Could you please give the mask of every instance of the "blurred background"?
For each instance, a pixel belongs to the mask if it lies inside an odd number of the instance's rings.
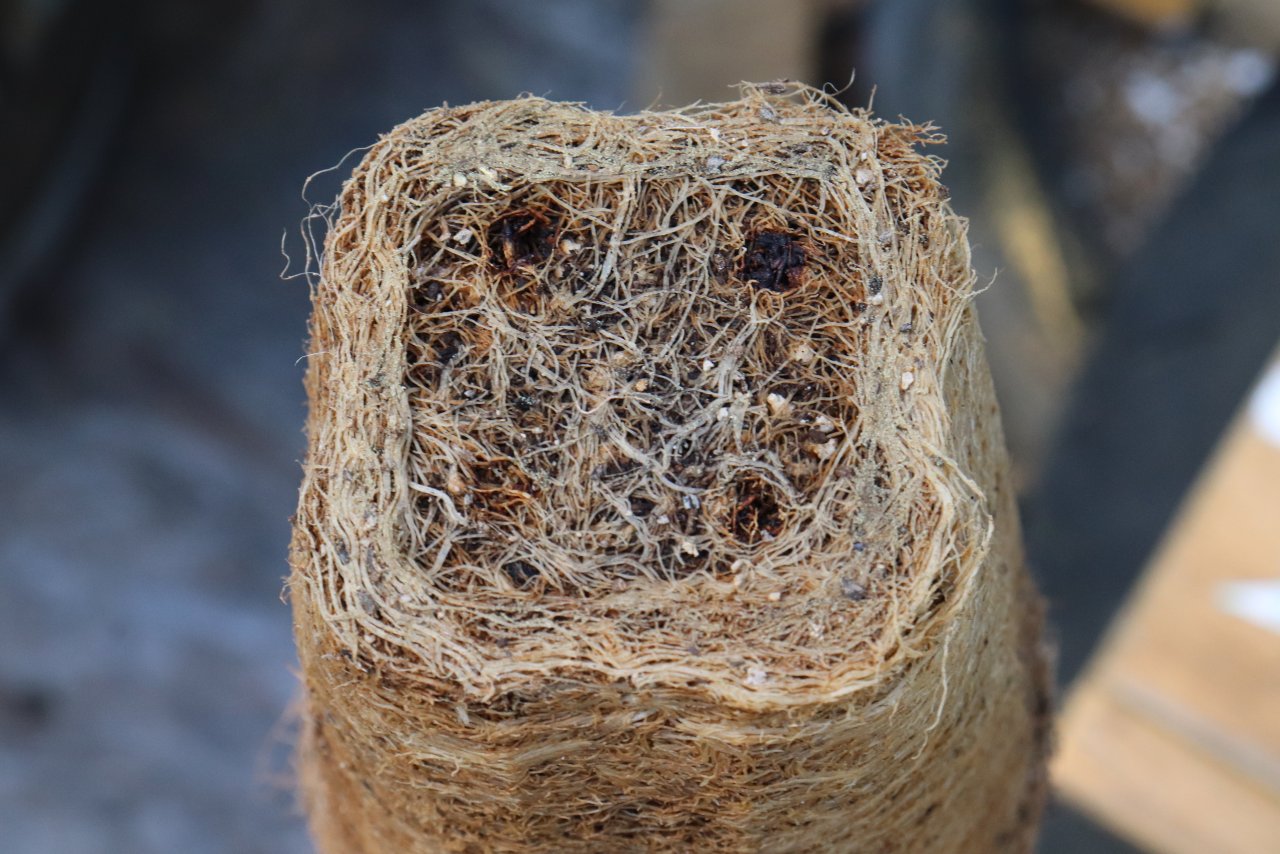
[[[979,301],[1018,479],[1032,564],[1050,601],[1064,687],[1081,672],[1280,338],[1280,2],[1261,0],[434,0],[428,2],[0,0],[0,847],[6,852],[309,852],[288,785],[289,705],[296,692],[288,608],[280,599],[304,441],[302,375],[308,295],[304,279],[281,280],[286,251],[299,269],[298,225],[312,203],[331,201],[356,149],[430,106],[532,93],[621,111],[734,97],[730,83],[788,78],[832,86],[845,102],[940,125],[949,136],[947,180],[957,209],[971,218],[976,268],[989,287]],[[1159,846],[1089,805],[1085,782],[1050,810],[1043,852],[1121,852]],[[1258,840],[1280,839],[1280,764],[1266,755],[1258,777],[1275,785]]]

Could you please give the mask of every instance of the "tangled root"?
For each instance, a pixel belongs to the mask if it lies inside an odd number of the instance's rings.
[[[331,212],[312,324],[310,449],[294,538],[292,591],[310,712],[303,758],[316,835],[332,851],[541,850],[1023,850],[1030,844],[1042,792],[1045,674],[1039,651],[1039,609],[1025,576],[996,409],[974,316],[965,224],[949,210],[931,127],[884,123],[803,87],[744,87],[741,101],[621,117],[533,98],[435,110],[398,128],[370,149]]]

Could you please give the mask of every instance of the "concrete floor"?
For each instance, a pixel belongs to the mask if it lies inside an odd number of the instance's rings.
[[[295,258],[302,250],[296,228],[308,209],[299,195],[304,179],[406,118],[438,103],[519,94],[499,87],[502,80],[521,79],[526,87],[613,108],[624,101],[629,78],[625,51],[610,53],[599,33],[626,25],[624,4],[561,3],[539,28],[523,28],[502,2],[473,4],[469,15],[447,4],[382,5],[372,10],[337,2],[232,5],[233,12],[158,13],[132,40],[132,92],[108,166],[49,273],[30,284],[5,333],[0,390],[0,560],[0,847],[8,854],[127,852],[302,852],[311,850],[288,787],[289,705],[296,692],[289,612],[280,597],[303,443],[302,353],[309,299],[305,280],[280,281],[282,233]],[[311,198],[331,200],[338,183],[320,180]],[[484,35],[487,52],[463,53]]]

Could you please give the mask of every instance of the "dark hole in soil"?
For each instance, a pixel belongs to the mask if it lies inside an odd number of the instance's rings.
[[[443,286],[438,282],[433,280],[416,286],[412,291],[411,303],[413,308],[422,312],[427,312],[439,308],[439,303],[444,297]]]
[[[781,293],[800,285],[800,275],[805,263],[805,253],[798,239],[782,232],[766,231],[754,235],[747,244],[747,251],[742,263],[740,277],[760,288]]]
[[[581,322],[582,328],[588,332],[596,332],[614,325],[623,319],[623,314],[619,312],[600,309],[595,309],[591,315],[584,318]]]
[[[519,588],[526,588],[541,575],[538,569],[524,561],[517,560],[506,564],[504,570],[513,584]]]
[[[632,514],[642,518],[647,516],[655,507],[655,502],[645,498],[632,496],[629,500]]]
[[[439,337],[435,351],[438,364],[442,366],[448,365],[458,353],[461,348],[461,338],[457,333],[449,332]]]
[[[554,246],[555,230],[549,219],[541,213],[529,210],[519,210],[505,215],[491,224],[487,230],[487,245],[489,249],[491,264],[501,270],[510,271],[522,266],[540,263],[550,256]]]
[[[941,607],[947,600],[949,593],[948,585],[943,585],[934,590],[931,598],[930,609],[935,610]]]
[[[782,527],[781,512],[772,488],[756,479],[742,481],[738,486],[731,524],[731,531],[738,540],[752,544],[764,539],[766,534],[771,538],[778,535]]]

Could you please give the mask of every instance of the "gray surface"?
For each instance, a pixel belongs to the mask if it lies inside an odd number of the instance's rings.
[[[305,177],[427,106],[534,90],[616,107],[626,94],[627,51],[619,35],[630,24],[623,4],[562,3],[539,20],[513,12],[514,4],[494,0],[466,9],[327,3],[241,4],[220,12],[157,10],[140,38],[134,102],[112,162],[50,275],[34,283],[4,337],[0,389],[0,615],[0,849],[6,854],[300,852],[311,850],[281,777],[287,769],[285,711],[296,691],[289,614],[280,597],[303,441],[301,372],[308,290],[303,280],[281,283],[280,236],[306,213],[298,194]],[[465,39],[489,38],[487,55],[468,54]],[[337,185],[330,180],[314,196],[331,197]]]

